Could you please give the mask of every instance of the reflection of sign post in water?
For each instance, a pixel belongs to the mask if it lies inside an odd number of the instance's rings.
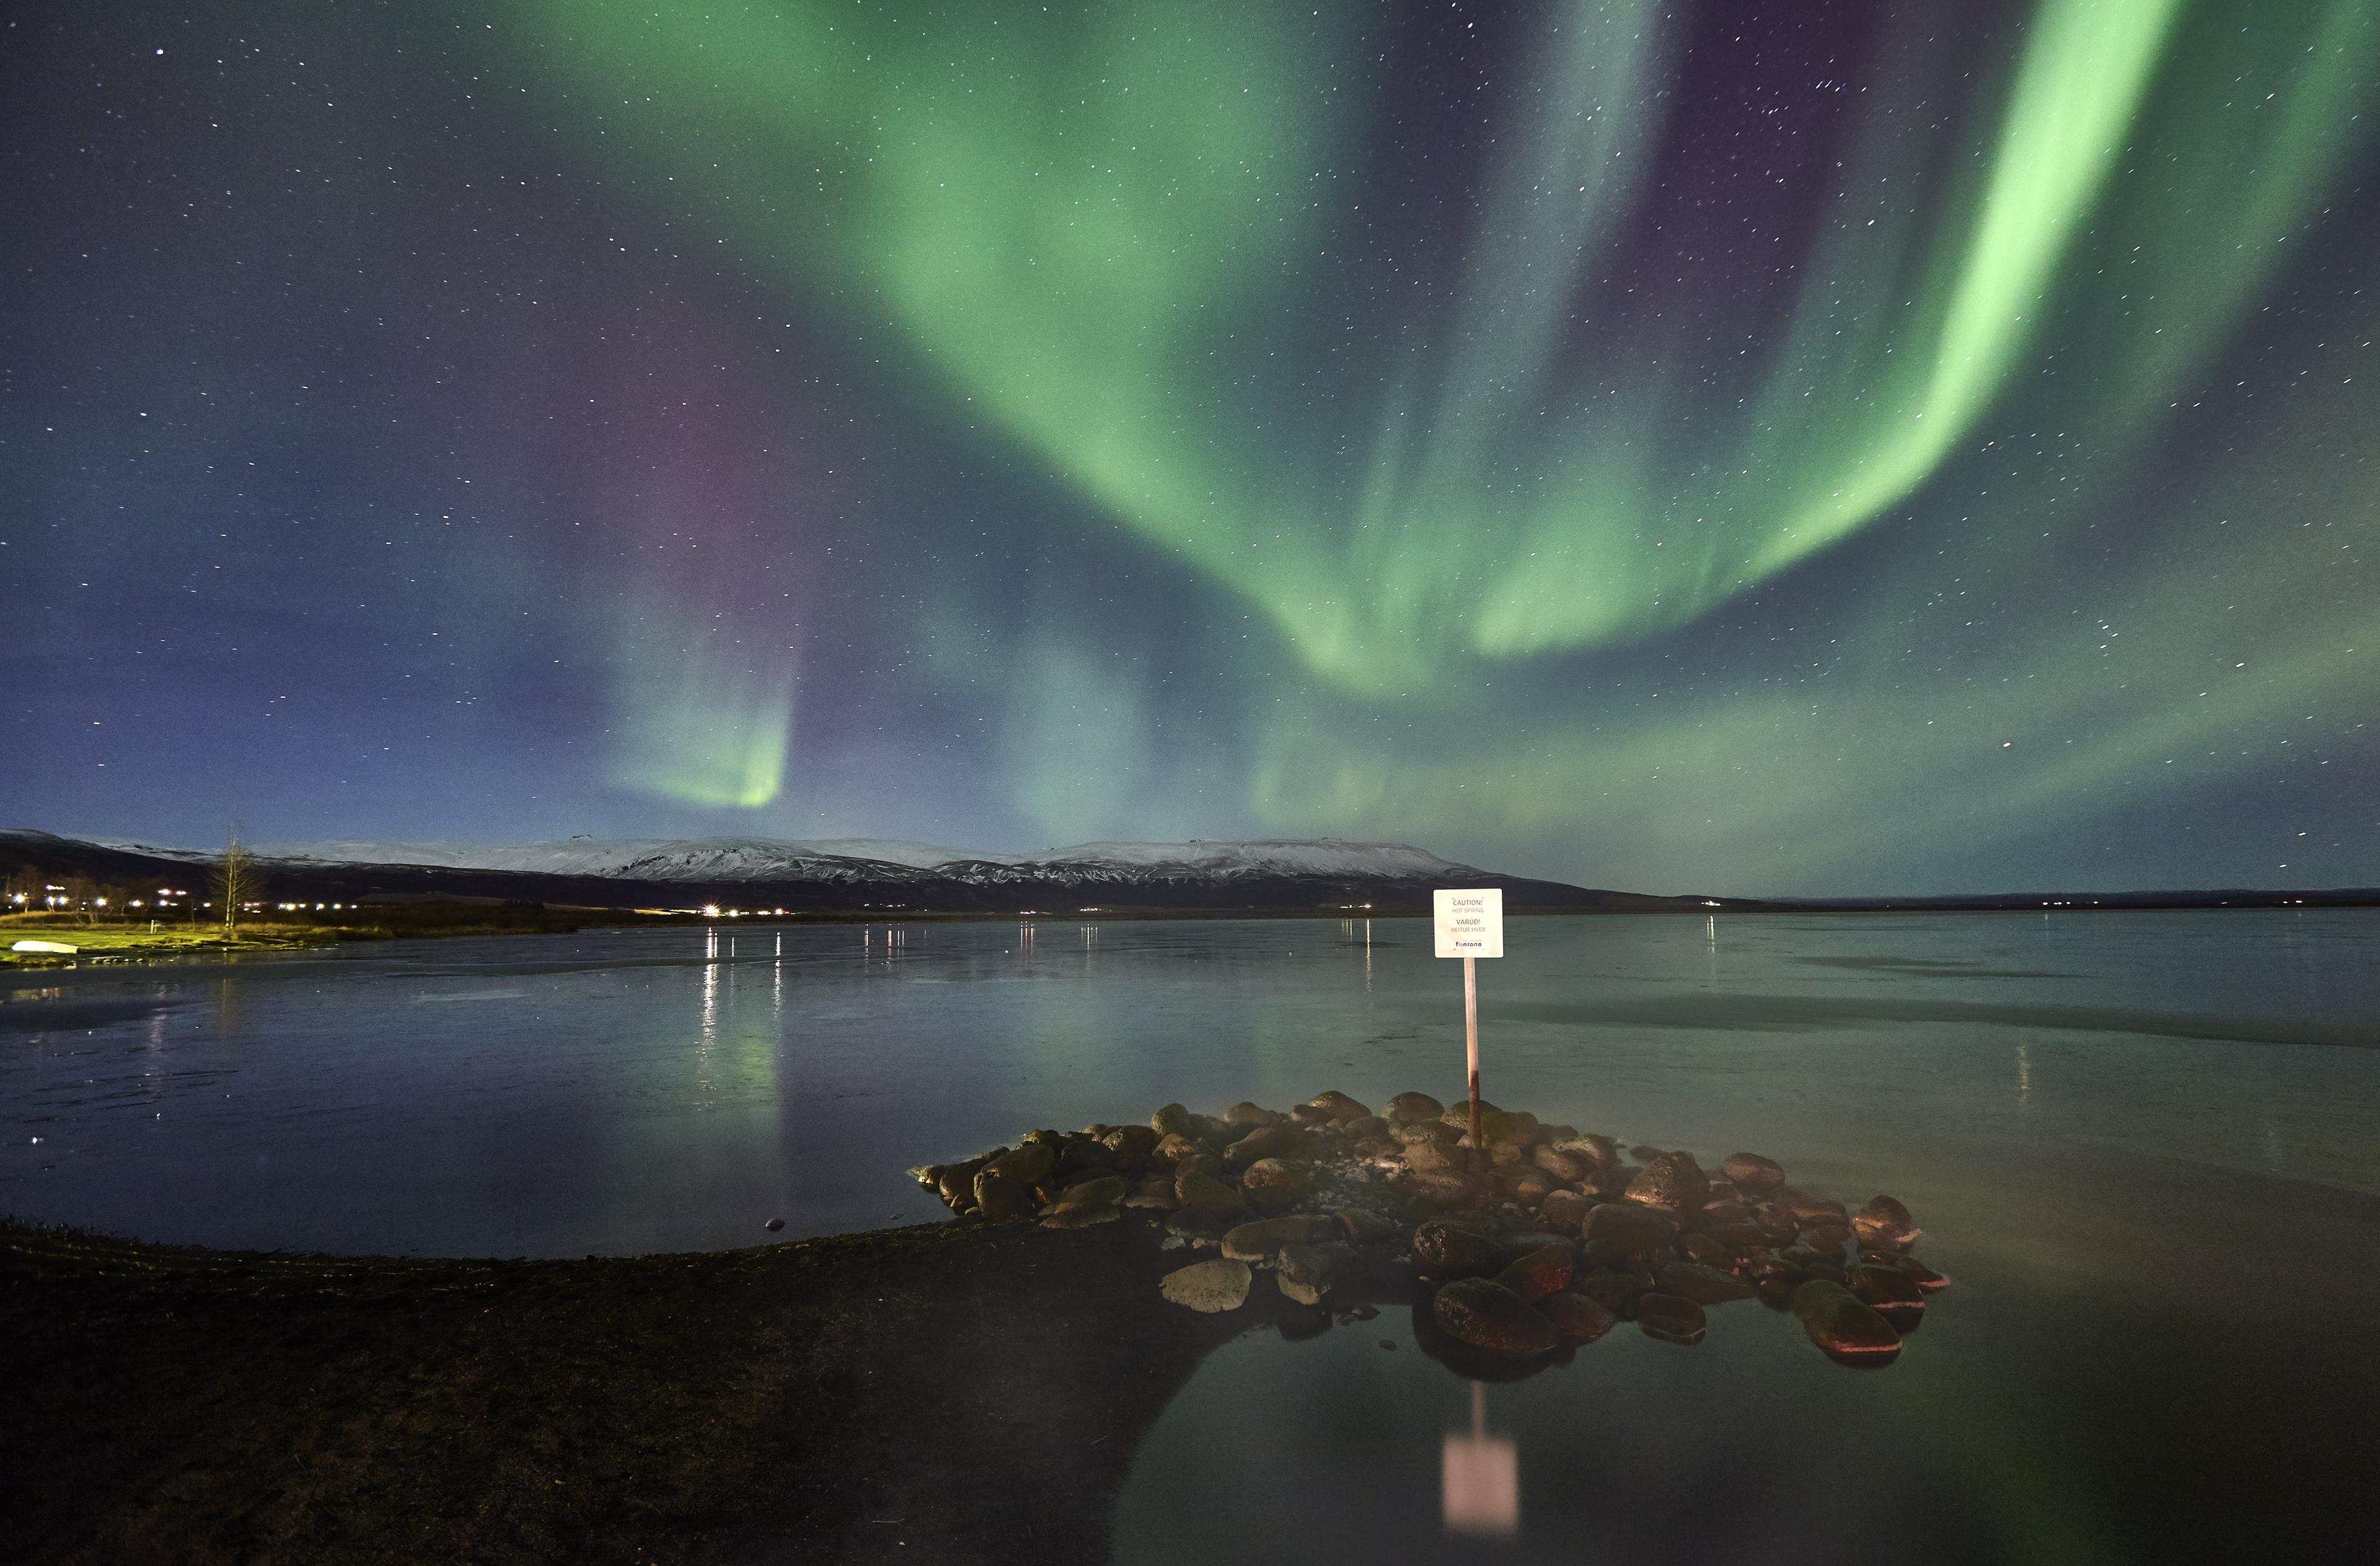
[[[1483,1158],[1476,1005],[1475,959],[1501,957],[1504,953],[1500,888],[1475,890],[1434,890],[1435,954],[1440,958],[1462,957],[1463,964],[1466,1036],[1473,1163],[1479,1166]]]
[[[1446,1532],[1509,1537],[1518,1531],[1519,1509],[1516,1444],[1508,1439],[1488,1438],[1484,1428],[1484,1384],[1472,1382],[1472,1430],[1469,1438],[1451,1433],[1443,1439],[1442,1511]]]

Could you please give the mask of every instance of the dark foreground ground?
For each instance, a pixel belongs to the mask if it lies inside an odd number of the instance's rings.
[[[710,1254],[557,1262],[425,1260],[231,1253],[170,1247],[0,1222],[0,1560],[41,1561],[1097,1561],[1107,1558],[1110,1517],[1140,1436],[1209,1349],[1292,1308],[1266,1288],[1228,1317],[1201,1317],[1161,1302],[1156,1280],[1189,1257],[1158,1251],[1142,1220],[1075,1232],[938,1225]]]

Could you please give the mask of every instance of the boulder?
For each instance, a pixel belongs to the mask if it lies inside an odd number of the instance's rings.
[[[1179,1205],[1174,1192],[1175,1181],[1173,1177],[1160,1174],[1150,1176],[1142,1182],[1133,1193],[1125,1197],[1121,1205],[1127,1208],[1162,1211],[1171,1211]]]
[[[1628,1203],[1604,1203],[1590,1209],[1582,1229],[1583,1237],[1590,1242],[1609,1238],[1629,1255],[1643,1256],[1668,1252],[1674,1239],[1674,1227],[1660,1211]]]
[[[1864,1263],[1891,1267],[1906,1274],[1923,1290],[1930,1291],[1946,1287],[1949,1281],[1946,1277],[1912,1256],[1901,1252],[1864,1249],[1860,1259]]]
[[[1573,1135],[1557,1135],[1547,1145],[1558,1151],[1582,1159],[1596,1169],[1611,1169],[1621,1162],[1616,1142],[1610,1137],[1590,1133]]]
[[[1897,1268],[1864,1263],[1849,1269],[1846,1282],[1855,1295],[1876,1311],[1899,1331],[1905,1333],[1916,1325],[1926,1305],[1916,1281]]]
[[[1824,1352],[1841,1362],[1862,1365],[1887,1365],[1900,1352],[1900,1337],[1885,1318],[1845,1286],[1832,1281],[1815,1280],[1801,1284],[1791,1296],[1791,1307],[1813,1342]]]
[[[1288,1117],[1278,1111],[1267,1109],[1249,1101],[1243,1101],[1231,1107],[1223,1117],[1227,1123],[1256,1127],[1262,1127],[1279,1124]]]
[[[1390,1139],[1390,1128],[1388,1122],[1377,1116],[1367,1115],[1342,1123],[1338,1130],[1349,1141],[1360,1143]]]
[[[1765,1250],[1770,1243],[1770,1235],[1757,1224],[1746,1222],[1723,1222],[1709,1224],[1702,1232],[1703,1235],[1718,1244],[1730,1256],[1744,1256]]]
[[[1441,1121],[1462,1131],[1467,1131],[1470,1121],[1470,1104],[1466,1098],[1449,1104],[1441,1113]],[[1483,1118],[1489,1113],[1498,1112],[1498,1107],[1482,1098],[1479,1108]]]
[[[1730,1272],[1699,1263],[1688,1262],[1669,1267],[1659,1273],[1660,1292],[1706,1306],[1752,1297],[1754,1289]]]
[[[1176,1177],[1175,1191],[1177,1203],[1180,1208],[1216,1211],[1236,1211],[1245,1205],[1240,1191],[1196,1169],[1184,1169]]]
[[[1339,1210],[1331,1216],[1341,1237],[1352,1244],[1362,1245],[1378,1244],[1397,1237],[1402,1226],[1379,1214],[1364,1208],[1347,1208]]]
[[[1571,1281],[1576,1261],[1569,1244],[1558,1242],[1533,1250],[1507,1265],[1493,1280],[1531,1304],[1566,1289]]]
[[[1524,1148],[1532,1146],[1537,1123],[1535,1115],[1507,1111],[1482,1111],[1481,1135],[1488,1144],[1507,1144]]]
[[[1196,1136],[1195,1124],[1190,1111],[1184,1106],[1178,1103],[1169,1103],[1153,1113],[1148,1122],[1151,1128],[1161,1137],[1172,1135]]]
[[[1168,1133],[1156,1143],[1150,1154],[1151,1161],[1168,1165],[1177,1165],[1207,1155],[1207,1149],[1196,1139],[1181,1133]]]
[[[1538,1207],[1554,1187],[1542,1171],[1529,1167],[1516,1171],[1504,1171],[1499,1178],[1499,1189],[1511,1200],[1524,1208],[1533,1209]]]
[[[1263,1159],[1248,1165],[1241,1175],[1241,1188],[1248,1204],[1264,1212],[1279,1212],[1309,1196],[1313,1190],[1312,1177],[1302,1165],[1274,1159]]]
[[[1221,1239],[1221,1253],[1225,1257],[1251,1262],[1269,1262],[1284,1245],[1310,1244],[1336,1231],[1329,1220],[1298,1217],[1281,1217],[1238,1224],[1225,1232]]]
[[[1852,1242],[1852,1230],[1840,1223],[1823,1222],[1813,1227],[1808,1231],[1807,1243],[1810,1248],[1834,1257],[1840,1257]]]
[[[1060,1147],[1054,1172],[1064,1184],[1071,1184],[1080,1175],[1112,1173],[1116,1166],[1116,1155],[1103,1142],[1094,1137],[1080,1135],[1067,1138]]]
[[[976,1175],[973,1193],[976,1207],[988,1220],[998,1222],[1014,1221],[1032,1216],[1033,1207],[1028,1188],[1005,1176],[996,1168],[987,1168]]]
[[[1798,1223],[1804,1229],[1829,1222],[1845,1225],[1850,1223],[1849,1212],[1840,1202],[1813,1197],[1780,1186],[1771,1199],[1791,1213]]]
[[[1302,1104],[1294,1107],[1289,1111],[1291,1122],[1303,1128],[1317,1129],[1335,1123],[1337,1119],[1328,1111],[1311,1104]]]
[[[1556,1189],[1548,1193],[1541,1205],[1541,1220],[1549,1227],[1567,1232],[1582,1232],[1586,1215],[1594,1205],[1588,1198],[1577,1193],[1564,1189]]]
[[[1575,1278],[1569,1292],[1586,1297],[1618,1315],[1632,1314],[1639,1299],[1647,1292],[1648,1286],[1641,1277],[1627,1272],[1605,1271]]]
[[[1167,1301],[1204,1313],[1218,1313],[1239,1308],[1246,1298],[1253,1277],[1247,1263],[1234,1259],[1219,1258],[1193,1264],[1168,1274],[1160,1281],[1160,1293]]]
[[[1494,1237],[1477,1229],[1442,1220],[1428,1220],[1415,1228],[1410,1248],[1416,1269],[1426,1275],[1441,1278],[1471,1277],[1490,1273],[1500,1269],[1502,1258],[1501,1248]]]
[[[1293,1244],[1281,1248],[1275,1280],[1282,1295],[1301,1305],[1319,1305],[1331,1287],[1337,1270],[1349,1255],[1341,1246]]]
[[[1905,1250],[1922,1232],[1914,1223],[1906,1207],[1894,1197],[1880,1195],[1868,1201],[1851,1220],[1863,1245],[1891,1250]]]
[[[1314,1144],[1307,1134],[1289,1123],[1281,1123],[1250,1131],[1232,1144],[1224,1154],[1226,1165],[1238,1169],[1264,1159],[1310,1156]]]
[[[1699,1343],[1706,1334],[1706,1323],[1703,1306],[1692,1300],[1664,1293],[1646,1293],[1636,1301],[1637,1322],[1645,1334],[1660,1341],[1685,1345]]]
[[[1334,1090],[1325,1090],[1307,1101],[1310,1107],[1321,1110],[1334,1121],[1347,1122],[1368,1117],[1371,1113],[1370,1109],[1346,1094]]]
[[[1690,1152],[1666,1153],[1645,1164],[1625,1190],[1625,1198],[1639,1205],[1678,1214],[1698,1212],[1708,1196],[1709,1184]]]
[[[1557,1344],[1556,1329],[1548,1319],[1511,1289],[1485,1279],[1468,1278],[1449,1282],[1437,1291],[1431,1311],[1437,1325],[1456,1341],[1496,1354],[1519,1357],[1533,1357],[1551,1351]]]
[[[976,1177],[989,1162],[989,1159],[978,1159],[942,1167],[938,1181],[938,1188],[943,1200],[954,1209],[961,1210],[971,1208],[976,1205],[975,1191]]]
[[[1394,1128],[1394,1135],[1398,1140],[1409,1147],[1422,1143],[1453,1147],[1462,1143],[1464,1137],[1464,1132],[1441,1121],[1409,1122]]]
[[[1629,1157],[1641,1165],[1649,1164],[1670,1155],[1668,1150],[1647,1144],[1637,1144],[1628,1149]]]
[[[1550,1144],[1535,1146],[1531,1152],[1532,1163],[1557,1183],[1564,1184],[1577,1184],[1588,1179],[1598,1166],[1592,1161],[1575,1153],[1563,1150]]]
[[[1415,1197],[1441,1208],[1459,1208],[1477,1207],[1484,1198],[1482,1191],[1469,1175],[1451,1171],[1414,1171],[1405,1181],[1406,1189]]]
[[[1056,1149],[1047,1141],[1029,1140],[1017,1149],[991,1161],[988,1168],[1021,1187],[1032,1186],[1052,1172],[1057,1161]]]
[[[1111,1128],[1100,1139],[1115,1156],[1118,1169],[1127,1173],[1137,1172],[1145,1167],[1159,1140],[1157,1133],[1146,1124]]]
[[[1681,1236],[1678,1244],[1680,1250],[1692,1261],[1714,1268],[1726,1269],[1732,1266],[1734,1254],[1730,1247],[1707,1232],[1690,1232]]]
[[[1386,1118],[1400,1124],[1435,1119],[1445,1114],[1445,1105],[1428,1095],[1416,1092],[1399,1093],[1388,1102]]]
[[[1560,1340],[1570,1342],[1590,1342],[1609,1332],[1618,1317],[1610,1308],[1594,1299],[1572,1292],[1561,1291],[1536,1301],[1536,1308],[1551,1325]]]
[[[1737,1186],[1750,1192],[1766,1192],[1780,1187],[1784,1182],[1784,1172],[1780,1164],[1756,1154],[1739,1152],[1728,1156],[1721,1167],[1722,1176]]]
[[[1053,1201],[1044,1208],[1040,1215],[1046,1218],[1063,1209],[1101,1207],[1111,1209],[1129,1194],[1130,1188],[1123,1178],[1111,1174],[1087,1178],[1065,1187]]]

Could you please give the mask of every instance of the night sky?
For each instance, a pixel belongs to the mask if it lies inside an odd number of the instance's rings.
[[[1,825],[207,845],[236,819],[249,839],[869,834],[1018,850],[1103,838],[1385,837],[1503,870],[1640,890],[1788,894],[2380,883],[2380,0],[1488,5],[656,3],[13,6],[0,32]]]

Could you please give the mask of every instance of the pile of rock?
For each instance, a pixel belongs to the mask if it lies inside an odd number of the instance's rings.
[[[1712,1174],[1687,1151],[1639,1146],[1484,1106],[1479,1147],[1471,1141],[1467,1101],[1450,1108],[1424,1093],[1399,1094],[1381,1114],[1335,1090],[1282,1112],[1244,1101],[1215,1119],[1169,1103],[1143,1124],[1027,1133],[1018,1146],[912,1172],[959,1213],[1065,1229],[1111,1221],[1130,1208],[1163,1215],[1168,1244],[1220,1251],[1164,1279],[1165,1297],[1196,1310],[1231,1310],[1245,1303],[1257,1270],[1269,1270],[1286,1299],[1318,1306],[1341,1286],[1393,1269],[1428,1292],[1427,1315],[1450,1339],[1489,1354],[1527,1358],[1597,1339],[1622,1319],[1668,1342],[1700,1342],[1709,1306],[1748,1298],[1793,1312],[1817,1347],[1847,1364],[1888,1364],[1944,1279],[1909,1254],[1920,1232],[1900,1202],[1880,1195],[1858,1210],[1792,1190],[1773,1159],[1734,1153]]]

